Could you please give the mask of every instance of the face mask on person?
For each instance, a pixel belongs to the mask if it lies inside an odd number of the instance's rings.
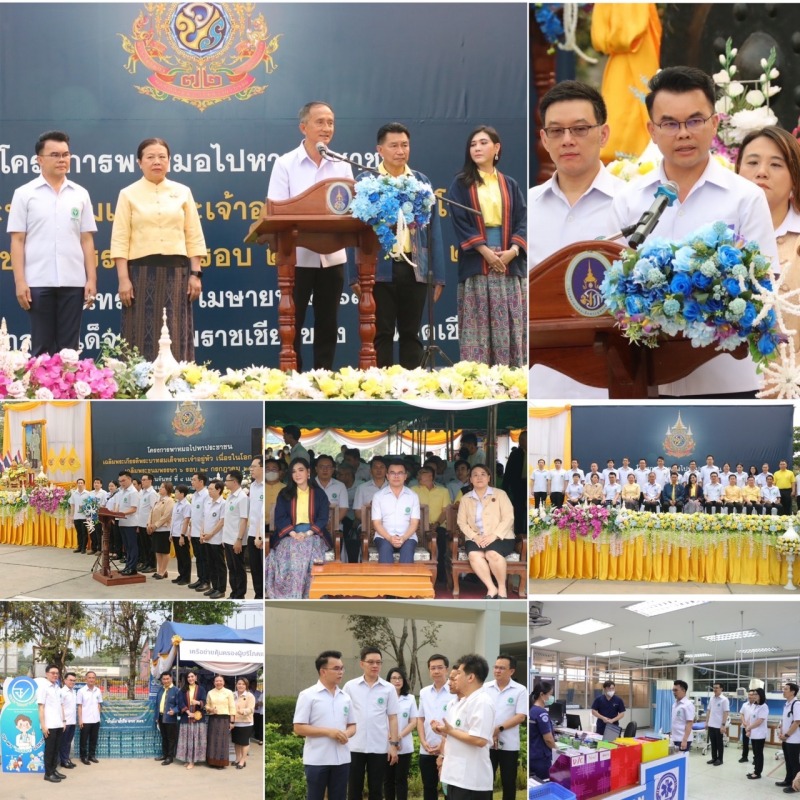
[[[545,706],[548,707],[552,705],[555,701],[555,699],[552,695],[548,697],[547,697],[545,701]]]
[[[612,698],[614,696],[615,692],[614,690],[607,690],[605,693],[608,699]]]
[[[277,481],[279,477],[279,473],[274,471],[267,471],[265,474],[265,478],[267,482],[273,482]]]

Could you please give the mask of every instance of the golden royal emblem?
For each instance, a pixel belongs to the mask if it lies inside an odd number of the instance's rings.
[[[205,419],[200,406],[200,402],[182,401],[176,408],[172,423],[173,429],[176,435],[184,437],[189,437],[197,435],[203,430],[205,423]]]
[[[675,458],[684,458],[692,454],[695,448],[695,443],[690,425],[689,427],[683,424],[679,411],[677,421],[673,426],[669,426],[663,443],[664,451],[666,454]]]
[[[277,51],[281,34],[271,37],[263,14],[254,15],[255,3],[193,3],[179,4],[147,3],[134,22],[130,37],[120,33],[123,49],[130,55],[125,68],[134,75],[139,64],[152,73],[147,79],[148,85],[136,87],[139,92],[160,101],[170,98],[193,105],[201,111],[232,97],[241,100],[247,100],[266,91],[268,85],[255,85],[256,79],[250,73],[262,64],[269,75],[277,68],[272,55]]]

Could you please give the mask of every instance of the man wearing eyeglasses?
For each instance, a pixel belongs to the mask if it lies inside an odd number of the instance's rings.
[[[391,463],[387,471],[388,485],[377,492],[372,499],[372,520],[375,533],[374,542],[377,549],[380,563],[393,563],[395,551],[399,552],[399,563],[413,563],[414,554],[420,517],[420,505],[419,498],[412,490],[405,486],[407,471],[404,463],[398,460]]]
[[[572,243],[613,233],[613,222],[610,216],[611,201],[624,186],[624,182],[607,171],[600,160],[600,153],[610,136],[606,106],[602,96],[594,87],[575,81],[561,81],[544,95],[539,106],[542,124],[539,134],[541,142],[555,165],[556,171],[550,179],[529,191],[528,216],[530,232],[528,254],[529,269],[535,269],[540,262],[562,248]],[[607,391],[583,385],[543,365],[534,365],[529,379],[537,397],[588,397],[607,398]]]
[[[674,746],[681,752],[689,752],[693,739],[692,726],[695,716],[695,707],[692,701],[687,697],[688,685],[685,681],[679,679],[674,681],[672,690],[674,698],[671,714],[671,727],[670,736]]]
[[[298,695],[293,722],[294,734],[304,737],[303,760],[307,789],[307,800],[323,800],[327,791],[328,800],[346,800],[351,755],[348,743],[357,731],[354,707],[351,697],[339,687],[343,677],[344,669],[341,652],[327,649],[317,657],[315,664],[319,677],[318,682]]]
[[[82,310],[93,302],[97,290],[96,267],[93,234],[97,230],[92,206],[87,190],[67,179],[70,166],[69,137],[62,131],[49,131],[41,135],[34,146],[41,175],[14,191],[7,226],[11,239],[11,259],[17,300],[23,310],[30,312],[32,355],[54,354],[63,349],[78,350]]]
[[[385,769],[387,763],[395,764],[398,760],[398,749],[400,744],[397,720],[398,708],[397,693],[393,685],[381,678],[382,654],[376,647],[366,646],[360,652],[360,667],[364,675],[348,682],[344,688],[345,693],[351,697],[355,714],[356,732],[350,744],[351,760],[348,794],[349,800],[362,800],[365,772],[368,786],[368,800],[382,800]]]
[[[241,471],[234,469],[226,473],[225,484],[230,493],[225,501],[224,521],[222,530],[225,556],[231,590],[229,599],[244,599],[247,588],[247,576],[244,564],[244,554],[243,547],[248,529],[249,505],[248,496],[241,487],[243,476]]]
[[[673,180],[679,187],[678,200],[665,210],[653,234],[671,240],[680,240],[705,224],[721,220],[744,239],[758,241],[762,254],[778,264],[777,247],[766,196],[760,187],[727,169],[710,156],[710,150],[719,122],[715,109],[715,88],[712,78],[701,70],[691,67],[678,66],[663,69],[651,79],[645,101],[650,119],[648,129],[664,160],[659,168],[633,181],[613,200],[612,209],[615,230],[636,222],[651,206],[658,184]],[[730,354],[723,354],[706,363],[686,378],[660,387],[661,394],[672,396],[707,396],[711,393],[732,396],[752,397],[759,384],[752,359],[735,360]]]
[[[45,740],[44,747],[44,781],[57,783],[66,779],[66,775],[58,771],[60,742],[65,728],[65,716],[60,689],[57,684],[59,676],[59,668],[53,664],[49,664],[46,668],[45,676],[48,684],[38,687],[36,699],[38,707],[40,727]]]

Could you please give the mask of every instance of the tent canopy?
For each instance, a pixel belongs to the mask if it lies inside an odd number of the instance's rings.
[[[222,624],[202,625],[179,623],[166,620],[158,631],[155,648],[155,652],[161,654],[169,652],[172,646],[172,637],[177,634],[183,639],[192,641],[239,643],[254,643],[263,644],[263,630],[258,627],[242,630],[236,630]]]
[[[466,430],[486,430],[488,407],[494,405],[497,409],[497,431],[525,428],[527,424],[526,405],[525,401],[487,402],[469,402],[447,401],[424,403],[412,403],[376,400],[372,401],[325,402],[269,401],[265,407],[265,421],[267,426],[282,428],[290,423],[304,429],[323,428],[336,428],[355,431],[386,431],[391,427],[403,423],[408,430],[426,426],[428,430],[445,430],[448,425],[448,415],[453,412],[456,428]]]

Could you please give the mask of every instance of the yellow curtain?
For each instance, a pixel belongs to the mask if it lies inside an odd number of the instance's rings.
[[[58,520],[45,514],[38,514],[34,511],[29,511],[22,525],[15,527],[13,517],[0,519],[0,543],[27,546],[49,546],[61,548],[73,549],[76,545],[77,540],[75,528],[63,520]]]
[[[529,418],[536,419],[547,419],[556,417],[562,414],[566,414],[563,449],[563,460],[564,464],[569,465],[571,461],[571,405],[566,405],[559,407],[529,407],[528,412]],[[532,468],[531,464],[528,468]]]
[[[639,156],[651,141],[646,126],[648,116],[644,103],[631,91],[646,92],[646,83],[659,68],[662,27],[655,3],[598,3],[593,6],[591,27],[592,45],[597,51],[609,55],[602,82],[601,92],[607,105],[610,138],[601,152],[601,158],[604,163],[612,162],[621,153]]]
[[[623,544],[618,556],[611,553],[611,545],[603,544],[598,547],[594,542],[581,539],[572,541],[567,530],[546,534],[547,542],[543,551],[530,555],[530,577],[538,580],[565,579],[587,579],[617,581],[645,581],[653,583],[686,582],[725,584],[730,583],[770,586],[785,585],[788,577],[788,563],[779,561],[775,549],[769,548],[766,559],[757,553],[752,556],[735,557],[730,551],[730,547],[722,544],[690,548],[675,546],[663,548],[658,552],[645,548],[645,538],[637,538]],[[800,572],[793,577],[794,584],[800,586]]]

